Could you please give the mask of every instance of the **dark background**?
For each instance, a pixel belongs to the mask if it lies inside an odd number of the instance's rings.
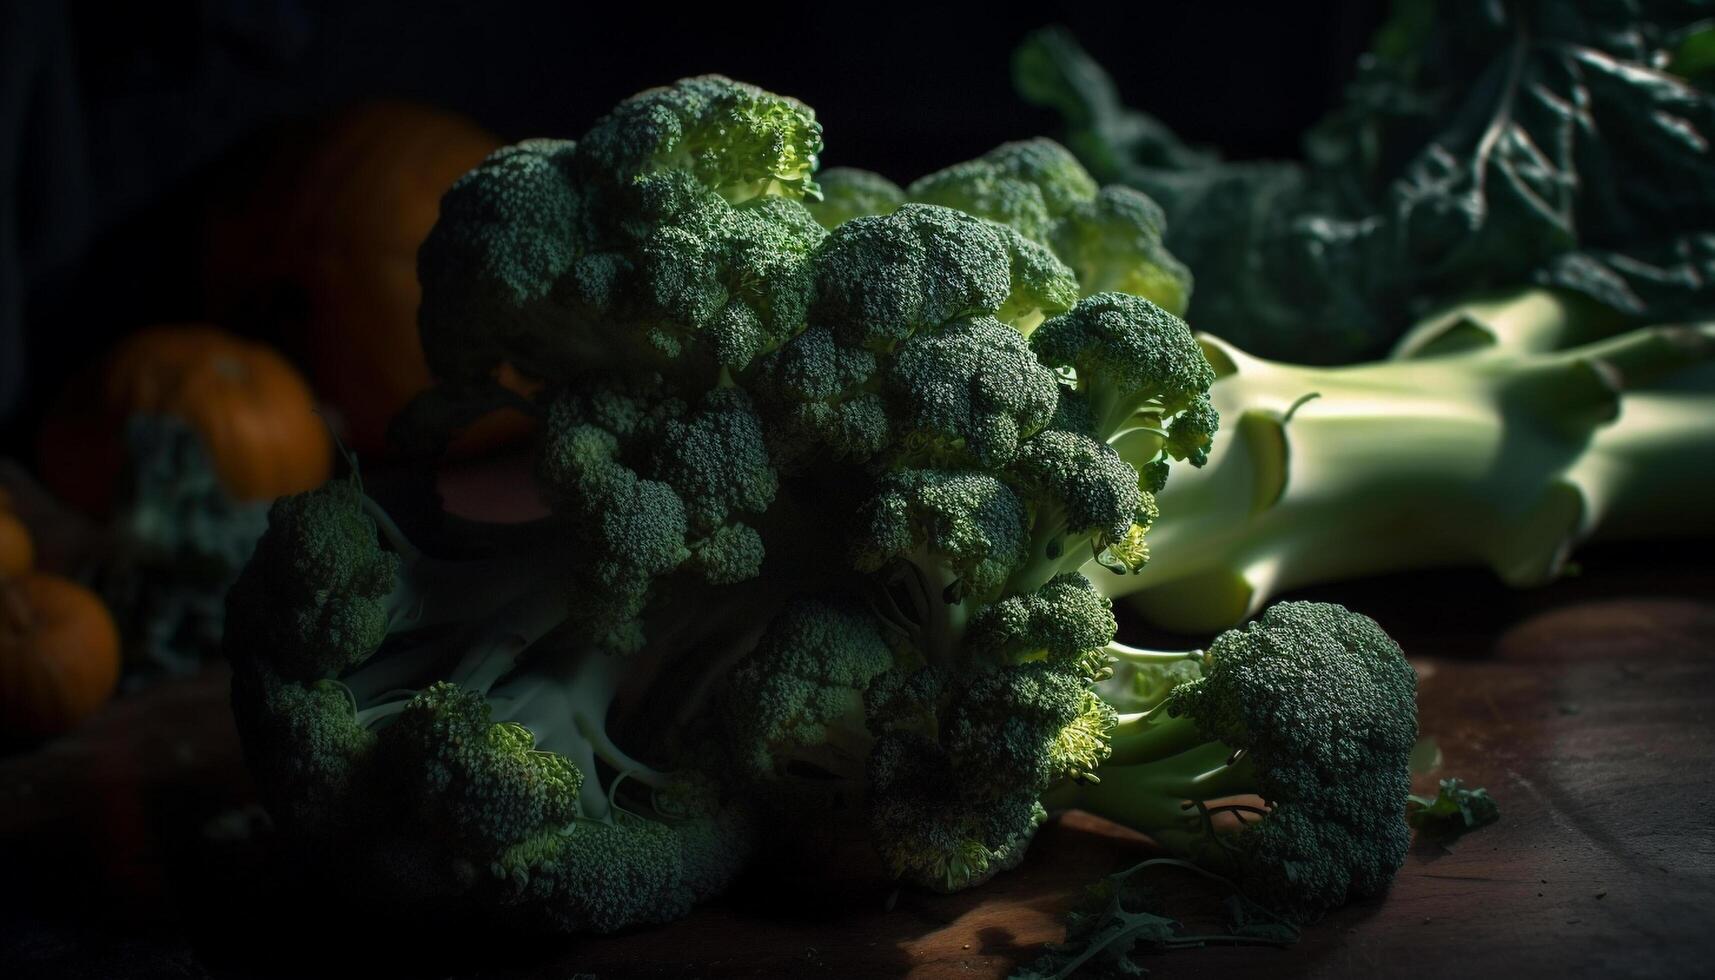
[[[716,71],[798,97],[815,107],[827,133],[824,166],[862,166],[905,180],[981,153],[1002,141],[1056,131],[1052,117],[1018,100],[1010,83],[1009,53],[1025,32],[1048,23],[1067,24],[1115,76],[1128,103],[1157,114],[1185,136],[1242,157],[1295,155],[1299,133],[1334,102],[1386,5],[1355,0],[1270,4],[1100,4],[1079,8],[1027,7],[1028,13],[850,3],[765,5],[718,4],[681,14],[659,3],[385,2],[378,0],[85,0],[0,0],[0,378],[0,455],[22,455],[39,414],[68,373],[121,332],[146,323],[196,318],[199,312],[197,203],[208,185],[230,176],[244,141],[278,124],[371,97],[402,97],[461,111],[508,140],[540,135],[575,136],[623,96],[688,75]]]

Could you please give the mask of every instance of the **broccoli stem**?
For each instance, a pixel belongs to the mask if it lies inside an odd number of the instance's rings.
[[[1253,767],[1242,758],[1235,760],[1232,750],[1222,743],[1204,740],[1187,746],[1154,745],[1149,753],[1133,751],[1124,762],[1111,757],[1098,768],[1097,780],[1064,783],[1044,797],[1044,805],[1052,809],[1079,808],[1157,837],[1176,834],[1194,838],[1205,836],[1208,829],[1205,811],[1210,801],[1256,793],[1257,779]],[[1177,849],[1182,840],[1161,840]]]
[[[1204,655],[1203,650],[1179,651],[1167,651],[1151,650],[1132,647],[1114,640],[1102,648],[1108,656],[1119,662],[1143,665],[1148,664],[1169,664],[1182,661],[1192,661],[1201,659]]]
[[[1572,546],[1595,533],[1613,537],[1715,529],[1715,512],[1697,502],[1715,493],[1706,461],[1715,457],[1715,366],[1715,324],[1639,330],[1572,349],[1542,349],[1580,331],[1566,322],[1566,306],[1541,302],[1540,291],[1525,291],[1515,302],[1470,307],[1507,328],[1469,337],[1478,328],[1458,318],[1442,321],[1445,335],[1466,338],[1439,345],[1416,335],[1394,360],[1337,368],[1311,368],[1255,359],[1212,337],[1202,341],[1220,376],[1210,394],[1224,422],[1206,467],[1179,469],[1158,498],[1161,516],[1149,536],[1154,559],[1140,575],[1095,578],[1108,595],[1129,597],[1155,624],[1185,632],[1211,632],[1244,620],[1280,590],[1398,570],[1485,563],[1510,585],[1538,584],[1561,574]]]

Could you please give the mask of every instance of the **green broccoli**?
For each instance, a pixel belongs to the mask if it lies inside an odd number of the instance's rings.
[[[1356,896],[1376,895],[1387,889],[1410,841],[1402,804],[1409,793],[1409,756],[1416,739],[1416,675],[1395,643],[1369,619],[1331,604],[1292,602],[1273,605],[1256,623],[1218,636],[1203,657],[1202,677],[1172,687],[1154,708],[1120,717],[1112,732],[1109,755],[1090,780],[1050,796],[1050,804],[1079,807],[1140,830],[1172,851],[1242,883],[1249,895],[1276,912],[1304,922]]]
[[[1189,676],[1187,656],[1154,655],[1118,644],[1112,604],[1083,573],[1092,562],[1131,579],[1151,555],[1145,534],[1170,517],[1157,498],[1170,471],[1201,466],[1216,448],[1211,369],[1188,326],[1156,302],[1110,290],[1140,288],[1172,307],[1189,284],[1159,249],[1160,214],[1091,180],[1063,150],[1046,142],[1013,145],[896,193],[879,178],[839,176],[816,203],[821,132],[807,106],[713,75],[646,92],[614,109],[578,141],[530,141],[497,152],[453,187],[420,254],[422,342],[440,384],[395,424],[411,446],[434,448],[486,400],[511,399],[542,420],[529,471],[548,515],[520,528],[421,516],[405,530],[351,476],[272,505],[268,529],[229,596],[225,646],[244,751],[283,830],[343,881],[360,874],[401,910],[452,904],[533,929],[602,932],[672,918],[722,889],[761,844],[845,819],[862,824],[879,868],[940,891],[971,887],[1017,863],[1062,788],[1136,763],[1143,712],[1162,699],[1187,706],[1227,681]],[[1278,833],[1237,835],[1239,849],[1323,815],[1335,822],[1304,833],[1377,832],[1367,885],[1386,875],[1387,820],[1402,823],[1405,801],[1379,783],[1338,814],[1317,785],[1292,795],[1258,775],[1281,808]],[[1317,717],[1380,711],[1360,658],[1322,655],[1352,630],[1332,616],[1279,635],[1277,661],[1320,663],[1328,673]],[[1297,734],[1209,734],[1264,759]],[[1317,878],[1292,902],[1327,903],[1334,887]],[[501,374],[531,379],[525,396],[501,388]]]

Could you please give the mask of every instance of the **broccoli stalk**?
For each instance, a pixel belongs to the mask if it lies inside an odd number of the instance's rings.
[[[1157,558],[1142,575],[1101,580],[1110,595],[1125,597],[1155,623],[1182,632],[1210,631],[1244,620],[1282,590],[1405,569],[1481,563],[1510,585],[1535,585],[1562,574],[1573,546],[1594,535],[1616,538],[1714,528],[1702,503],[1715,490],[1705,461],[1715,456],[1715,364],[1715,324],[1651,327],[1608,336],[1615,318],[1564,294],[1532,289],[1464,304],[1419,325],[1390,360],[1348,367],[1310,368],[1256,359],[1211,336],[1200,339],[1219,376],[1210,393],[1230,435],[1212,449],[1205,467],[1179,472],[1158,497],[1162,518],[1149,534]]]

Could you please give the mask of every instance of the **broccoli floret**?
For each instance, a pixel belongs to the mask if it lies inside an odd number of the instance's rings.
[[[1048,242],[1057,223],[1068,211],[1097,194],[1097,185],[1073,155],[1051,140],[1035,139],[1005,144],[975,160],[957,164],[913,182],[907,191],[910,200],[950,207],[1013,227],[1032,240]]]
[[[1112,673],[1105,650],[1118,630],[1111,603],[1079,572],[1059,574],[1031,593],[1015,593],[985,607],[973,618],[965,640],[967,650],[989,662],[1007,664],[1044,660],[1052,664],[1074,668],[1093,681]]]
[[[1020,442],[1041,429],[1052,416],[1060,386],[1055,374],[1035,359],[1023,337],[989,316],[958,319],[937,330],[920,331],[902,342],[889,362],[882,383],[902,454],[918,463],[933,462],[972,463],[987,470],[1005,465],[1016,453]]]
[[[625,182],[645,174],[683,171],[735,204],[761,196],[814,197],[818,189],[812,179],[822,147],[822,132],[812,110],[798,101],[716,75],[706,75],[640,93],[623,102],[594,125],[578,146],[577,158],[584,169],[602,179]]]
[[[1044,363],[1074,370],[1079,392],[1086,399],[1097,434],[1112,439],[1128,428],[1160,429],[1175,416],[1204,401],[1215,374],[1185,322],[1146,299],[1122,293],[1104,293],[1085,298],[1070,312],[1047,321],[1030,336],[1032,347]],[[1202,420],[1206,425],[1213,420],[1205,415]]]
[[[1071,209],[1055,227],[1048,244],[1075,273],[1085,295],[1116,291],[1146,298],[1174,315],[1183,315],[1189,304],[1192,287],[1191,272],[1169,252],[1163,243],[1165,220],[1159,205],[1142,193],[1127,187],[1109,186]]]
[[[829,325],[840,343],[884,352],[919,329],[937,326],[962,316],[992,313],[1006,304],[1011,291],[1011,259],[1001,234],[976,218],[951,209],[908,204],[887,215],[855,218],[832,230],[817,257],[817,297],[811,312],[812,320]]]
[[[882,175],[870,171],[853,168],[831,168],[818,174],[822,198],[818,201],[807,201],[806,205],[821,225],[830,230],[855,217],[887,214],[906,201],[905,191]]]
[[[1112,737],[1110,758],[1095,771],[1100,781],[1070,790],[1065,801],[1143,831],[1167,847],[1239,882],[1263,905],[1303,922],[1354,897],[1385,891],[1404,858],[1410,835],[1403,816],[1410,789],[1409,755],[1416,738],[1416,675],[1396,644],[1371,620],[1332,604],[1292,602],[1273,606],[1254,624],[1218,636],[1205,655],[1202,677],[1177,686],[1156,709],[1120,718]],[[1231,833],[1217,826],[1229,818],[1238,825]]]
[[[1109,753],[1108,737],[1116,722],[1116,712],[1090,689],[1088,677],[1076,669],[1043,660],[971,671],[959,685],[948,709],[941,737],[960,784],[971,796],[992,797],[1025,791],[1034,798],[1060,778],[1087,778]]]
[[[508,355],[509,341],[540,319],[563,329],[605,307],[607,274],[596,265],[578,270],[598,241],[590,195],[571,173],[576,144],[560,140],[532,140],[497,150],[475,169],[458,180],[441,201],[441,216],[420,249],[419,272],[424,291],[420,336],[433,373],[451,382],[482,379]],[[557,285],[587,282],[594,288],[568,290]]]
[[[1032,792],[1017,792],[997,798],[967,799],[960,795],[954,766],[937,743],[914,733],[890,732],[880,737],[869,759],[870,798],[869,822],[874,842],[884,862],[895,876],[934,891],[952,892],[978,885],[1020,862],[1035,831],[1047,814]]]
[[[909,200],[950,207],[1009,226],[1022,236],[1047,247],[1077,276],[1074,285],[1085,295],[1118,291],[1146,297],[1177,315],[1184,312],[1190,299],[1191,277],[1187,268],[1170,254],[1163,243],[1166,222],[1161,208],[1145,194],[1123,186],[1100,187],[1069,152],[1049,139],[1036,139],[1002,145],[979,159],[955,165],[914,182],[906,193]]]
[[[967,597],[979,602],[995,595],[1024,556],[1028,540],[1025,508],[1021,500],[1002,480],[973,470],[905,470],[890,471],[880,482],[878,492],[857,514],[853,542],[853,564],[859,571],[876,572],[895,559],[913,560],[922,571],[931,603],[959,604]]]
[[[360,492],[349,483],[333,482],[315,491],[279,499],[270,509],[268,528],[259,541],[253,558],[233,587],[228,613],[249,618],[234,629],[265,647],[236,649],[236,656],[268,658],[276,670],[300,680],[330,677],[363,661],[376,651],[396,623],[410,615],[414,598],[403,575],[400,555],[380,548],[374,521],[364,510]]]
[[[416,693],[380,733],[380,751],[387,754],[388,770],[423,817],[477,848],[502,847],[523,839],[543,826],[563,824],[574,817],[583,774],[564,757],[537,749],[533,733],[517,723],[493,723],[491,706],[484,695],[441,680]]]
[[[870,612],[848,601],[806,599],[787,604],[745,659],[728,676],[724,712],[728,741],[738,765],[756,779],[774,779],[790,775],[861,777],[870,746],[865,723],[864,696],[871,681],[894,666],[894,654]]]

